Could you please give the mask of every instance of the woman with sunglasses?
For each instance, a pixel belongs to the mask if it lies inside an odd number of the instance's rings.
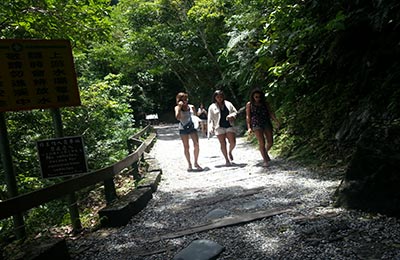
[[[195,119],[196,111],[194,106],[188,103],[188,94],[183,92],[179,92],[176,97],[175,117],[179,122],[178,130],[184,147],[184,154],[186,158],[188,165],[188,171],[193,171],[189,146],[189,137],[192,139],[194,148],[193,152],[194,154],[194,167],[200,171],[204,169],[198,164],[199,150],[199,139],[197,131],[197,127],[195,127]]]
[[[264,93],[259,89],[254,89],[250,95],[250,101],[246,105],[246,120],[248,132],[249,134],[253,132],[257,139],[259,145],[259,149],[263,159],[263,166],[266,167],[269,165],[270,158],[268,152],[273,144],[273,129],[271,119],[275,121],[279,127],[280,124],[275,115],[272,111],[268,102],[266,101]]]

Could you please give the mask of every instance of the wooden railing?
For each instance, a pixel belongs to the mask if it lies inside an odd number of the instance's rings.
[[[110,166],[75,177],[69,179],[51,186],[47,187],[11,198],[4,201],[0,202],[0,219],[4,219],[26,211],[44,204],[51,201],[65,196],[73,192],[78,191],[89,186],[97,184],[103,181],[106,191],[105,190],[106,201],[110,202],[115,199],[113,195],[115,188],[113,185],[113,178],[127,168],[133,167],[137,167],[139,161],[146,150],[147,152],[155,140],[156,134],[152,131],[152,127],[148,125],[129,139],[128,144],[130,154],[125,158],[118,162]],[[147,134],[147,138],[143,141],[138,139]]]

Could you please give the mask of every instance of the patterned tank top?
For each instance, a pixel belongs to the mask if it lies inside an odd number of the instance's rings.
[[[268,127],[272,127],[271,121],[269,116],[269,112],[267,107],[263,105],[257,105],[251,104],[251,127],[253,128],[257,127],[258,128],[262,128],[264,129]]]

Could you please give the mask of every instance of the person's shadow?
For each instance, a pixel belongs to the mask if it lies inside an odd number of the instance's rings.
[[[221,168],[225,167],[230,168],[243,168],[247,166],[247,164],[245,163],[238,164],[236,163],[232,163],[229,165],[224,164],[220,165],[216,165],[215,167],[217,168]]]
[[[188,172],[200,172],[212,170],[208,167],[205,167],[201,169],[196,169],[198,168],[188,170]]]

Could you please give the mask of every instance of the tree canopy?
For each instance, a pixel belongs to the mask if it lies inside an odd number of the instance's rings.
[[[243,106],[252,88],[259,87],[263,89],[286,126],[280,137],[285,145],[283,151],[287,154],[297,151],[305,143],[312,143],[316,154],[319,148],[329,149],[323,154],[331,154],[332,150],[338,149],[338,143],[346,143],[351,147],[364,126],[356,123],[353,129],[344,130],[354,117],[367,111],[369,124],[398,121],[398,62],[399,49],[398,42],[398,4],[394,1],[373,1],[369,3],[338,1],[240,1],[168,1],[164,0],[146,1],[121,0],[115,8],[112,17],[124,18],[123,24],[124,53],[130,62],[120,62],[129,65],[120,67],[127,81],[135,81],[140,85],[144,95],[151,100],[154,111],[170,111],[173,104],[173,98],[178,90],[186,90],[194,104],[209,104],[212,91],[221,87],[238,107]]]
[[[213,90],[222,89],[237,108],[244,106],[251,88],[261,87],[283,124],[277,139],[277,147],[282,156],[306,155],[323,160],[347,161],[360,133],[369,125],[399,124],[400,79],[399,75],[400,7],[396,0],[375,0],[371,1],[259,0],[122,0],[118,1],[100,0],[78,1],[67,0],[19,1],[3,0],[0,4],[0,39],[69,39],[72,45],[83,107],[62,109],[67,134],[84,136],[87,145],[90,168],[99,168],[123,156],[127,137],[138,129],[146,113],[159,113],[164,121],[175,122],[172,114],[176,92],[188,91],[192,103],[210,105]],[[53,182],[40,179],[33,142],[53,135],[50,116],[45,111],[35,110],[25,112],[7,113],[7,121],[15,160],[20,192],[26,192]],[[6,188],[3,178],[3,170],[0,166],[0,199],[6,199]]]

